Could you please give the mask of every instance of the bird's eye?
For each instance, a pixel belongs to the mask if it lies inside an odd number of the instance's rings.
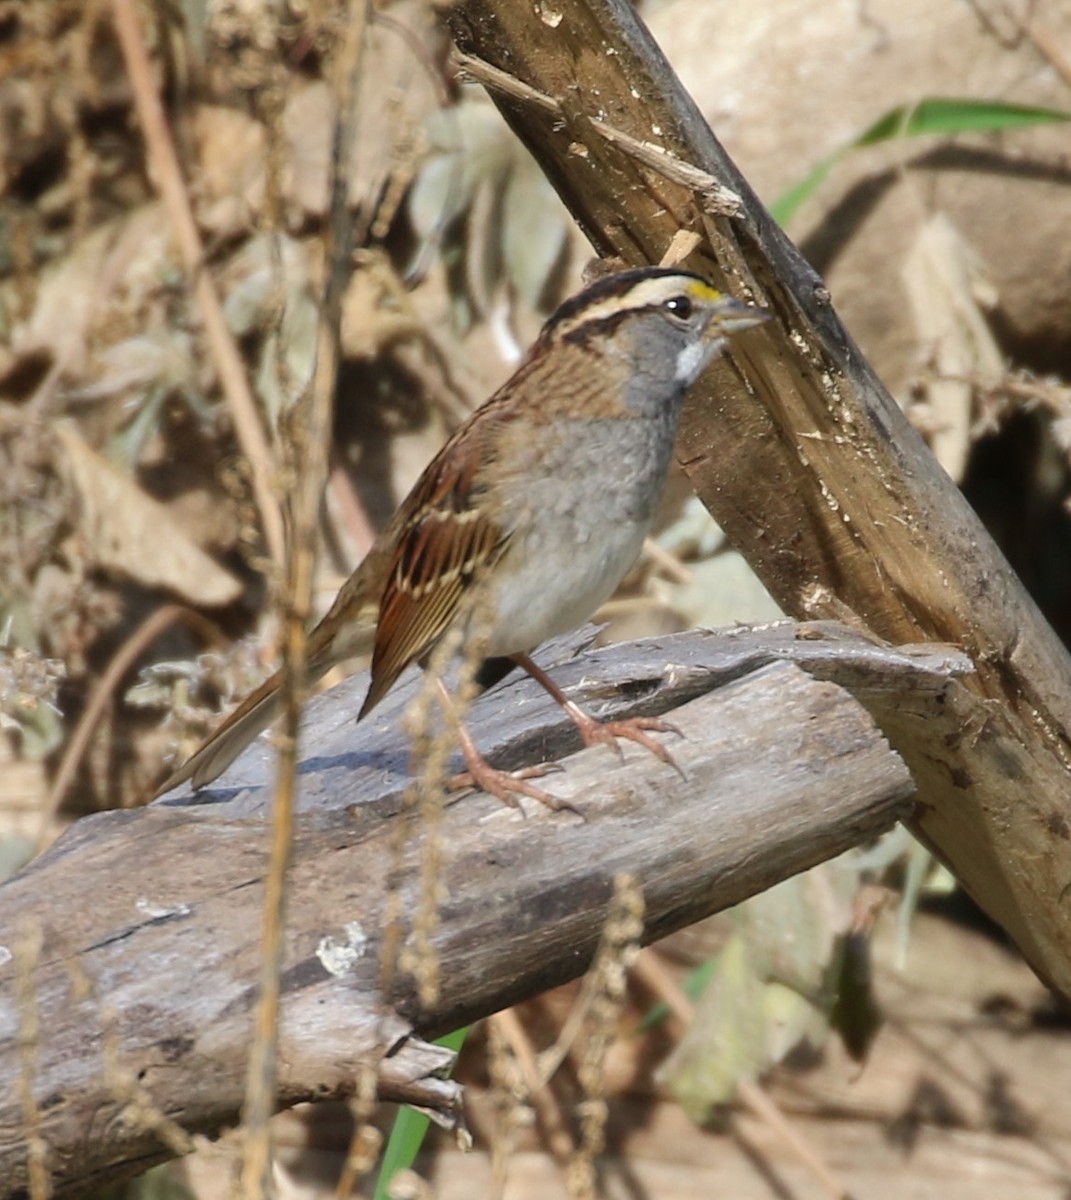
[[[664,302],[665,310],[681,321],[687,321],[693,313],[693,303],[687,295],[682,294],[668,299]]]

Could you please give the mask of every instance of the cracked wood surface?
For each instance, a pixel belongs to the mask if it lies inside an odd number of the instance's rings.
[[[583,815],[528,806],[524,816],[479,793],[451,798],[430,831],[412,823],[405,841],[408,746],[399,718],[420,681],[411,679],[386,701],[381,720],[353,724],[366,680],[359,676],[311,702],[302,756],[301,802],[291,874],[280,1036],[280,1105],[351,1094],[361,1069],[376,1070],[381,1095],[448,1111],[457,1104],[456,1088],[436,1076],[450,1058],[424,1041],[582,973],[594,952],[615,875],[630,872],[644,888],[647,940],[658,938],[880,833],[909,809],[911,778],[865,710],[910,708],[922,722],[941,721],[970,664],[946,647],[891,649],[831,625],[785,625],[682,635],[578,654],[554,669],[555,678],[601,716],[669,712],[684,736],[668,739],[685,778],[634,746],[620,763],[605,746],[572,754],[548,784]],[[0,1198],[25,1191],[27,1131],[18,1082],[28,1074],[58,1195],[82,1194],[168,1154],[159,1114],[185,1132],[217,1130],[238,1120],[250,1036],[268,836],[272,753],[262,739],[210,791],[174,793],[143,810],[110,812],[83,819],[0,893],[0,988]],[[468,717],[477,740],[494,759],[516,765],[575,751],[575,728],[536,684],[519,676],[477,700]],[[410,976],[401,972],[389,998],[380,991],[387,906],[399,900],[404,944],[413,949],[429,844],[441,850],[443,899],[427,932],[442,979],[438,1000],[421,1008]],[[39,1033],[20,1046],[36,1013]]]

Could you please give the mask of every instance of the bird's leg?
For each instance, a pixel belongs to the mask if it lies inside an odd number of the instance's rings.
[[[619,738],[636,742],[683,775],[679,766],[665,747],[650,737],[647,731],[681,733],[677,727],[659,718],[647,717],[634,717],[608,721],[599,721],[570,700],[556,683],[525,654],[512,655],[514,662],[541,685],[564,709],[576,725],[586,747],[601,744],[609,745],[621,756],[621,750],[617,743]]]
[[[566,809],[574,811],[568,803],[557,798],[550,793],[527,782],[531,778],[538,778],[556,769],[553,765],[545,764],[524,768],[516,772],[509,772],[493,767],[478,750],[464,721],[458,713],[449,690],[440,678],[436,682],[440,700],[445,710],[456,723],[457,736],[468,770],[465,774],[453,777],[449,785],[454,788],[476,786],[511,807],[520,808],[516,795],[524,795],[536,800],[555,811]]]

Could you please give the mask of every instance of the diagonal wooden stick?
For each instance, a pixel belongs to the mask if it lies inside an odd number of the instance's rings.
[[[699,495],[785,612],[800,619],[837,617],[892,643],[938,640],[961,645],[978,667],[955,716],[961,732],[950,745],[907,708],[882,715],[883,727],[917,779],[921,801],[911,827],[949,865],[978,902],[1008,931],[1042,979],[1071,998],[1066,889],[1071,875],[1071,659],[971,509],[882,386],[836,317],[827,288],[775,223],[713,135],[628,0],[558,0],[548,4],[504,5],[493,0],[459,0],[446,11],[456,44],[602,255],[630,262],[657,262],[682,228],[700,235],[703,242],[687,263],[735,295],[760,300],[778,317],[709,373],[692,392],[682,419],[678,456]],[[739,199],[739,216],[727,216],[714,185]],[[630,141],[604,137],[607,121]],[[667,157],[649,153],[653,136]]]

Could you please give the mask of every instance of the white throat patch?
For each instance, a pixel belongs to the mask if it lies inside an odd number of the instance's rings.
[[[709,361],[720,344],[721,339],[703,341],[696,341],[685,346],[678,354],[676,363],[675,376],[676,380],[686,385],[690,385],[698,376],[705,365]]]

